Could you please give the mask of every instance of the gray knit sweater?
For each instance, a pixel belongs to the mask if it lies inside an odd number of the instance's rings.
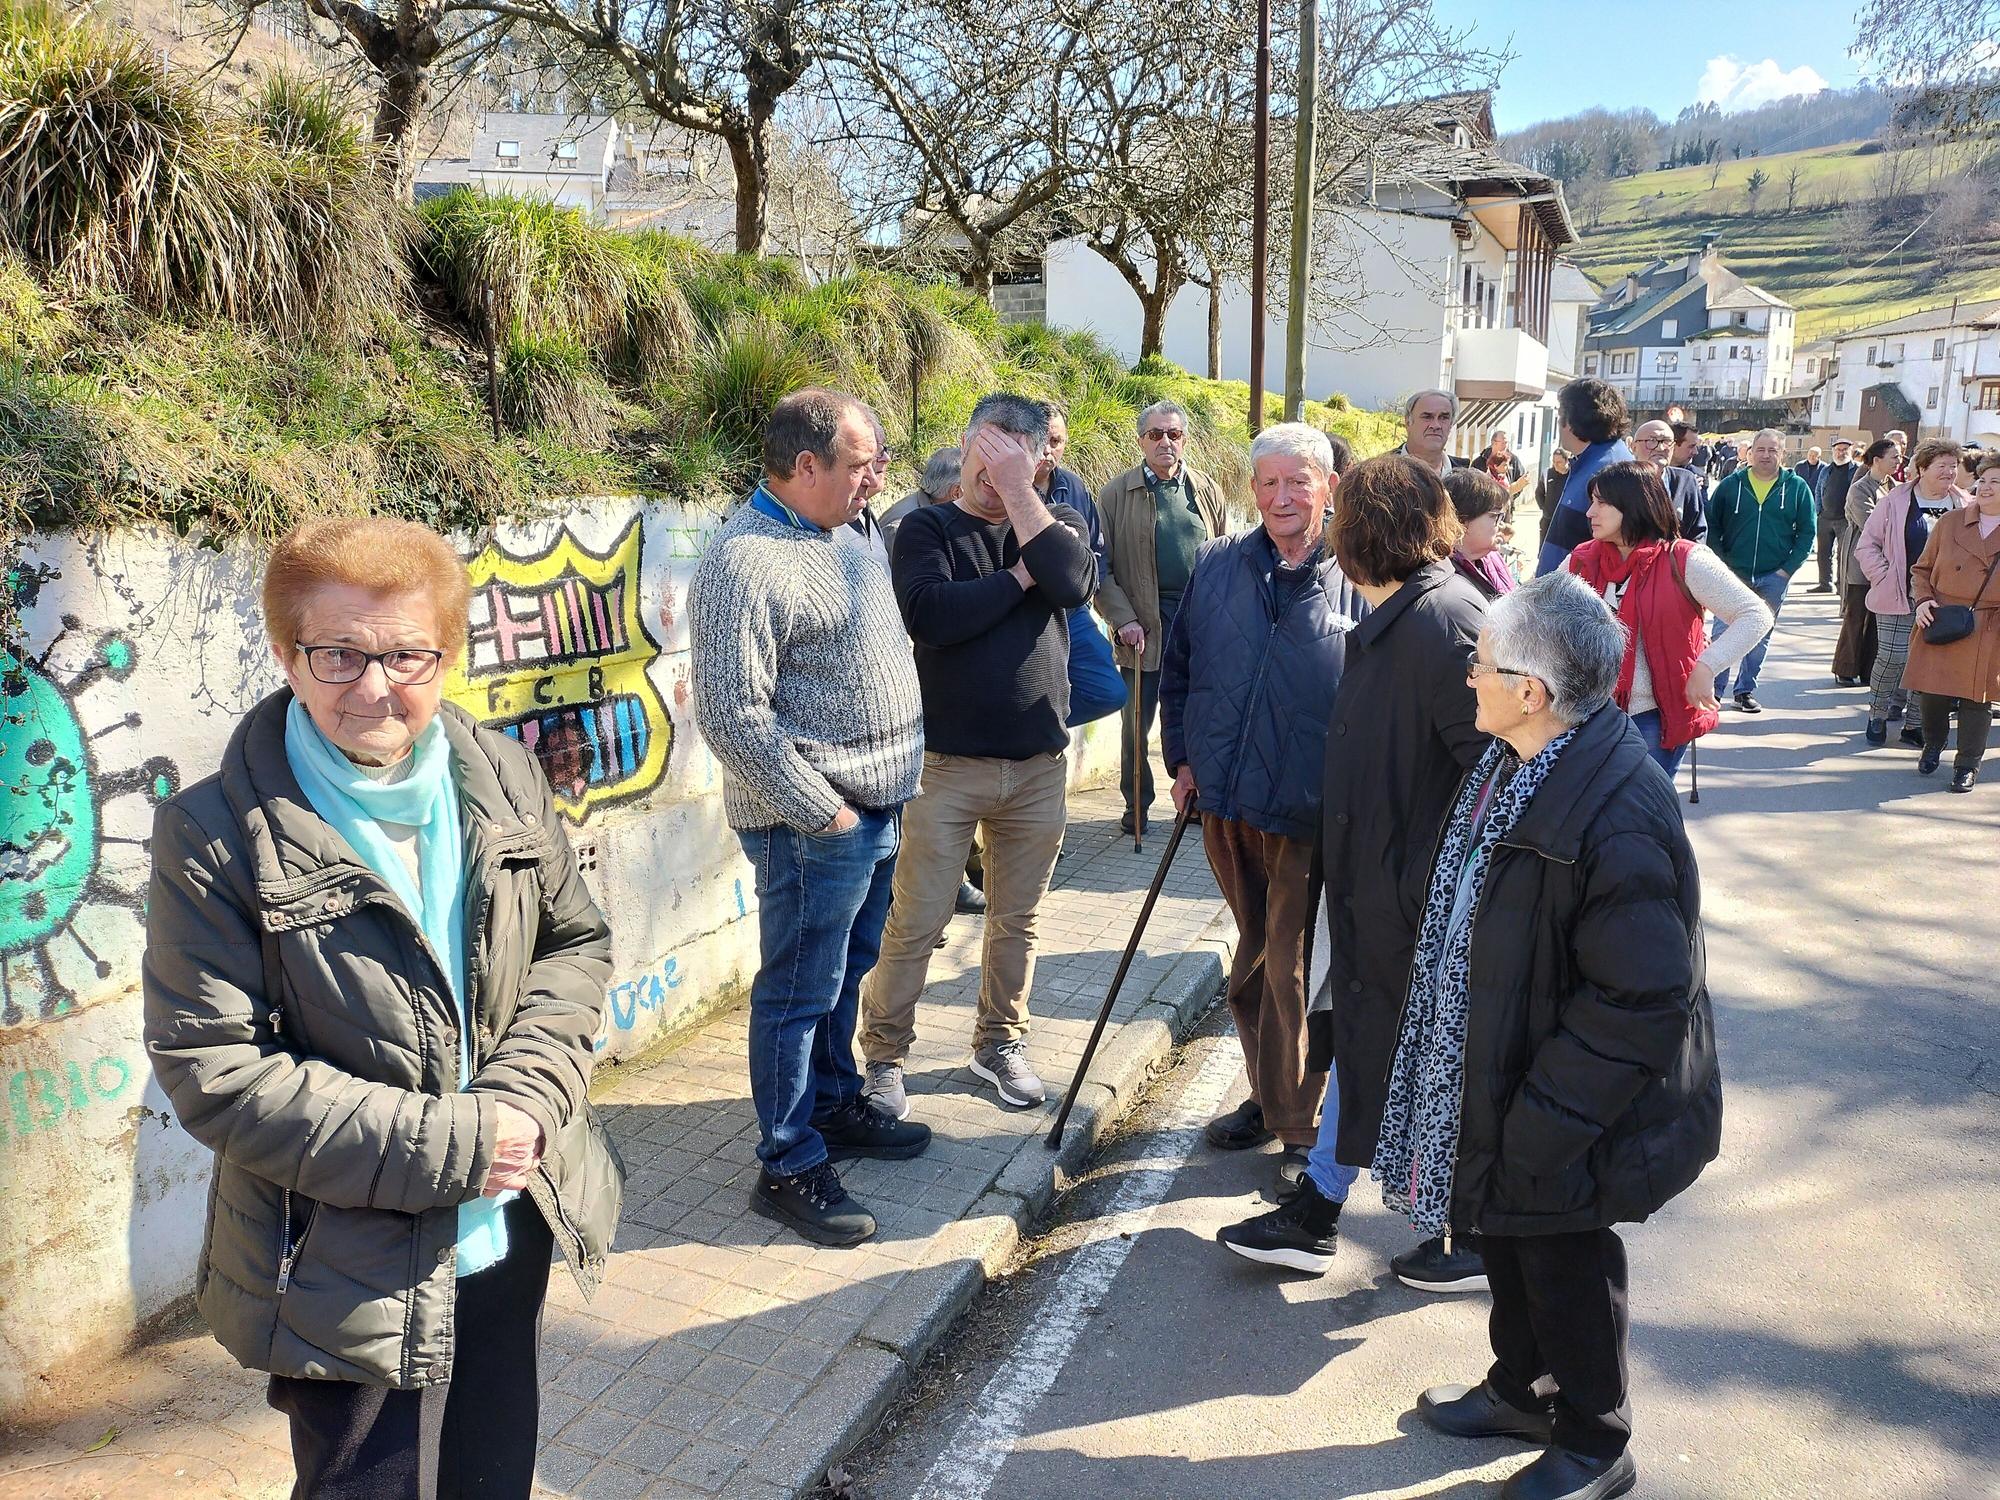
[[[724,771],[724,807],[731,827],[748,830],[781,824],[816,833],[833,820],[843,801],[864,809],[886,809],[907,802],[917,790],[923,755],[921,699],[910,647],[889,581],[872,557],[825,534],[799,531],[744,504],[730,517],[695,570],[689,595],[696,722]]]

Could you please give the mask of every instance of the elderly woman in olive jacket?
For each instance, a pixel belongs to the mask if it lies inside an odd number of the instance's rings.
[[[438,701],[442,671],[464,645],[464,569],[442,539],[412,523],[348,519],[311,522],[278,544],[265,585],[275,650],[294,686],[259,703],[236,730],[217,772],[162,805],[155,826],[144,979],[147,1048],[181,1125],[217,1155],[195,1294],[215,1337],[245,1366],[271,1373],[270,1404],[290,1416],[299,1496],[528,1495],[535,1463],[537,1337],[553,1242],[587,1293],[596,1287],[619,1212],[620,1170],[585,1096],[610,960],[609,932],[578,878],[542,773],[527,749]],[[370,806],[396,813],[369,823],[350,814]]]
[[[1612,1225],[1644,1220],[1692,1182],[1720,1148],[1721,1090],[1705,976],[1697,869],[1671,786],[1628,717],[1611,702],[1625,646],[1620,626],[1601,599],[1572,575],[1544,575],[1491,606],[1468,670],[1479,696],[1478,724],[1497,738],[1454,797],[1432,864],[1373,1170],[1391,1207],[1409,1214],[1419,1231],[1478,1230],[1493,1299],[1489,1331],[1495,1360],[1483,1382],[1425,1391],[1418,1411],[1440,1429],[1462,1436],[1515,1435],[1549,1444],[1541,1458],[1508,1480],[1505,1500],[1595,1500],[1627,1493],[1637,1482],[1629,1445],[1625,1250]]]

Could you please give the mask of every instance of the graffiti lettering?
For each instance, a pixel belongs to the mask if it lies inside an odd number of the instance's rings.
[[[101,681],[122,682],[133,672],[137,656],[131,640],[113,631],[96,640],[82,666],[58,682],[51,656],[82,623],[65,615],[60,632],[38,658],[0,647],[0,797],[9,812],[0,841],[0,1027],[63,1015],[75,1005],[76,993],[59,975],[80,965],[104,980],[113,971],[83,930],[89,914],[105,907],[136,915],[141,907],[145,842],[108,833],[103,810],[110,801],[133,793],[156,805],[179,789],[178,767],[162,756],[120,766],[103,748],[143,723],[138,713],[91,723],[78,705],[84,690]]]
[[[638,611],[643,528],[636,517],[606,554],[591,553],[566,528],[548,550],[529,556],[510,554],[497,541],[467,562],[474,587],[466,659],[448,678],[445,695],[532,749],[545,770],[563,816],[580,823],[596,808],[642,796],[658,783],[667,766],[674,726],[647,670],[660,652]]]
[[[116,1056],[102,1056],[86,1067],[73,1059],[63,1065],[61,1071],[40,1067],[18,1070],[8,1078],[5,1089],[6,1109],[0,1116],[0,1142],[45,1132],[87,1111],[93,1104],[113,1101],[123,1094],[134,1079],[129,1063]]]
[[[669,992],[680,987],[686,977],[679,971],[678,958],[670,956],[664,960],[657,971],[613,986],[608,993],[608,1010],[611,1023],[618,1030],[632,1030],[640,1013],[660,1010],[668,1004]]]

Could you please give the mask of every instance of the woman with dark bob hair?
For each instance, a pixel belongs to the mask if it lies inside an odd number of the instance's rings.
[[[441,700],[446,675],[466,651],[469,586],[465,568],[444,538],[411,521],[335,517],[306,522],[278,542],[266,569],[262,600],[272,651],[288,683],[255,706],[237,728],[216,773],[162,804],[155,821],[144,974],[146,1047],[182,1127],[216,1154],[196,1302],[214,1336],[243,1366],[270,1373],[268,1402],[289,1418],[299,1500],[529,1495],[536,1461],[538,1340],[553,1243],[588,1296],[601,1278],[621,1202],[621,1172],[585,1096],[611,960],[610,932],[579,878],[541,769],[527,748]]]
[[[1629,415],[1622,394],[1605,381],[1587,378],[1568,382],[1558,394],[1559,441],[1574,455],[1560,498],[1545,535],[1536,571],[1543,574],[1558,571],[1571,550],[1589,537],[1588,512],[1590,482],[1600,470],[1612,464],[1631,461],[1634,455],[1623,439],[1629,425]]]
[[[1389,454],[1353,466],[1335,491],[1330,540],[1339,568],[1369,607],[1347,638],[1346,661],[1326,736],[1320,858],[1308,906],[1317,913],[1307,941],[1309,1068],[1333,1071],[1318,1133],[1296,1195],[1274,1212],[1222,1229],[1218,1239],[1238,1255],[1269,1264],[1324,1273],[1335,1259],[1337,1215],[1359,1168],[1371,1161],[1381,1117],[1383,1085],[1415,939],[1415,891],[1457,780],[1486,748],[1463,667],[1485,611],[1481,595],[1448,560],[1462,530],[1438,473],[1405,455]],[[1405,1283],[1424,1290],[1472,1290],[1486,1285],[1476,1247],[1439,1234],[1391,1261]]]
[[[1600,471],[1590,486],[1590,540],[1573,549],[1566,566],[1603,598],[1625,629],[1626,642],[1613,701],[1630,715],[1656,760],[1671,778],[1692,742],[1718,724],[1717,675],[1730,669],[1771,626],[1771,610],[1705,545],[1678,539],[1678,513],[1656,466],[1647,461],[1614,464]],[[1733,628],[1709,642],[1704,637],[1704,612],[1712,613]]]
[[[1692,1183],[1720,1149],[1722,1095],[1705,973],[1698,872],[1672,788],[1629,719],[1610,700],[1630,647],[1603,601],[1577,578],[1561,572],[1537,578],[1493,605],[1464,669],[1477,694],[1477,726],[1496,737],[1453,796],[1419,902],[1420,920],[1372,1169],[1390,1207],[1407,1215],[1420,1233],[1478,1231],[1493,1299],[1488,1332],[1495,1361],[1477,1384],[1436,1386],[1418,1397],[1418,1414],[1453,1436],[1523,1438],[1546,1446],[1540,1457],[1507,1480],[1503,1500],[1608,1500],[1634,1489],[1628,1368],[1627,1259],[1614,1225],[1644,1221]]]
[[[1500,549],[1501,535],[1511,498],[1505,486],[1496,478],[1477,468],[1455,469],[1443,478],[1463,534],[1452,554],[1453,567],[1489,600],[1511,591],[1518,585]]]

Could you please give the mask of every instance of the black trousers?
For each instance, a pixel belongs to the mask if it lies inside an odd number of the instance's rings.
[[[1487,1377],[1497,1394],[1523,1410],[1549,1406],[1553,1387],[1554,1446],[1596,1458],[1616,1458],[1629,1444],[1627,1262],[1623,1242],[1609,1228],[1575,1233],[1521,1237],[1483,1235],[1479,1237],[1492,1297],[1489,1335],[1496,1359]]]
[[[1957,743],[1953,759],[1954,770],[1978,770],[1988,745],[1993,717],[1992,706],[1983,702],[1928,693],[1919,693],[1920,715],[1925,747],[1942,753],[1951,731],[1951,718],[1955,710],[1957,721]]]
[[[1158,706],[1160,674],[1158,670],[1142,672],[1139,702],[1135,705],[1130,692],[1131,670],[1127,668],[1121,672],[1128,686],[1127,702],[1121,713],[1121,763],[1120,790],[1128,815],[1134,810],[1134,739],[1133,716],[1136,709],[1140,716],[1143,755],[1139,759],[1141,807],[1150,807],[1155,791],[1155,779],[1150,757],[1150,742]]]
[[[1816,540],[1819,571],[1819,583],[1829,588],[1835,587],[1833,557],[1843,529],[1843,517],[1829,514],[1823,511],[1819,514]]]
[[[1869,585],[1865,582],[1847,584],[1844,588],[1842,622],[1833,660],[1834,675],[1857,678],[1865,684],[1871,681],[1878,647],[1876,617],[1865,603]]]
[[[403,1391],[342,1381],[271,1377],[267,1400],[274,1409],[289,1416],[296,1477],[291,1500],[453,1500],[464,1495],[489,1500],[527,1500],[533,1487],[539,1412],[538,1347],[553,1237],[533,1203],[524,1194],[505,1209],[510,1251],[503,1262],[458,1283],[454,1313],[455,1347],[452,1377],[448,1384]]]

